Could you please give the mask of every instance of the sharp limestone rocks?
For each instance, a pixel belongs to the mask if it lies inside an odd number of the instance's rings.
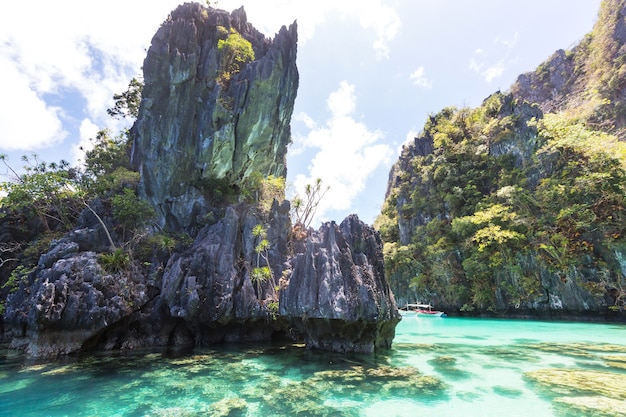
[[[264,341],[280,337],[306,342],[307,346],[343,352],[368,352],[390,346],[400,317],[384,273],[381,239],[373,229],[352,216],[339,225],[327,222],[319,231],[308,230],[305,236],[293,236],[289,201],[264,204],[240,197],[248,176],[285,176],[285,153],[290,139],[289,125],[298,82],[296,64],[296,25],[281,29],[273,40],[266,39],[247,22],[243,8],[229,13],[189,3],[175,10],[154,37],[144,65],[145,85],[139,116],[133,128],[133,162],[141,172],[140,193],[158,210],[158,225],[169,231],[190,233],[194,240],[186,249],[155,249],[141,260],[121,249],[104,255],[109,245],[102,232],[102,223],[86,210],[81,217],[80,228],[53,242],[34,270],[24,273],[6,302],[5,335],[15,347],[39,358],[92,349],[129,349],[142,347],[185,345],[198,346],[227,341]],[[220,199],[217,191],[240,192],[239,199]],[[95,206],[109,226],[112,221],[104,204]]]
[[[281,292],[280,314],[291,318],[291,322],[304,334],[308,343],[313,346],[335,351],[349,351],[370,352],[380,347],[390,347],[399,318],[395,301],[385,277],[382,253],[382,242],[377,232],[360,221],[355,215],[350,215],[339,225],[333,222],[326,223],[315,233],[299,244],[296,256],[291,261],[292,273],[285,290]]]
[[[249,205],[228,206],[222,219],[203,228],[188,251],[172,256],[164,267],[156,265],[147,270],[135,262],[128,270],[109,273],[103,270],[95,252],[79,252],[79,245],[67,237],[54,243],[50,251],[41,257],[40,265],[8,300],[5,318],[12,335],[12,346],[36,357],[48,357],[90,349],[128,349],[151,346],[206,345],[227,341],[266,341],[278,336],[305,341],[308,347],[344,352],[367,352],[390,347],[400,318],[394,299],[384,275],[382,244],[377,232],[352,215],[341,224],[327,223],[304,240],[290,241],[289,202],[275,202],[269,214],[264,214]],[[266,221],[269,227],[267,238],[270,243],[267,258],[274,278],[260,284],[254,282],[251,274],[260,261],[254,249],[257,244],[252,228]]]

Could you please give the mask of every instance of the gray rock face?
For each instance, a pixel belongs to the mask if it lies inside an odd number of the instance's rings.
[[[305,342],[308,347],[341,352],[367,352],[390,347],[400,318],[395,301],[384,275],[382,244],[378,233],[352,215],[340,224],[327,223],[301,241],[292,241],[291,234],[290,205],[286,200],[281,204],[275,201],[269,213],[260,212],[257,207],[244,204],[228,207],[220,220],[203,228],[188,251],[172,255],[164,268],[154,267],[145,271],[136,263],[127,271],[111,274],[103,271],[97,253],[78,250],[81,234],[72,232],[52,246],[40,259],[39,266],[7,301],[6,321],[12,336],[11,346],[35,357],[49,357],[91,349],[128,349],[151,346],[191,345],[202,346],[220,342],[265,341],[279,336]],[[268,264],[255,251],[259,239],[252,231],[259,223],[266,228],[270,247],[266,255],[274,278],[257,284],[252,279],[253,268]]]
[[[193,231],[195,238],[193,245],[182,253],[155,255],[147,265],[134,260],[126,271],[110,274],[103,270],[97,252],[109,248],[97,218],[85,211],[78,226],[40,257],[38,266],[7,300],[5,325],[12,338],[12,346],[39,358],[92,349],[128,349],[151,346],[193,345],[200,346],[227,341],[263,341],[278,336],[304,340],[309,347],[341,351],[369,352],[390,346],[400,317],[384,274],[382,246],[378,233],[352,215],[340,225],[330,222],[301,241],[293,240],[289,201],[274,202],[269,210],[245,202],[234,205],[213,201],[215,191],[206,189],[207,184],[238,187],[253,172],[284,177],[290,120],[298,82],[296,65],[296,27],[284,28],[270,41],[248,24],[242,8],[230,14],[190,3],[176,9],[155,35],[144,64],[145,86],[138,119],[133,128],[134,139],[133,160],[141,174],[140,191],[156,208],[166,229]],[[225,63],[217,41],[236,32],[252,44],[256,58],[226,80],[219,77]],[[258,224],[264,227],[270,247],[261,254],[255,250],[261,238],[252,231]],[[258,267],[269,267],[272,277],[256,274]],[[107,211],[102,203],[98,211]],[[208,212],[203,221],[196,220]]]
[[[286,176],[285,156],[290,137],[290,121],[298,85],[298,72],[296,66],[297,24],[282,28],[273,40],[267,39],[248,23],[243,7],[231,13],[204,7],[196,3],[187,3],[174,10],[155,35],[143,65],[145,86],[138,118],[133,128],[134,142],[132,161],[141,171],[141,192],[157,209],[161,216],[161,223],[174,230],[190,226],[208,202],[203,184],[212,179],[223,179],[226,183],[238,185],[254,171],[265,175]],[[220,80],[226,60],[218,46],[233,30],[252,44],[255,59],[231,74],[228,81]]]
[[[564,50],[558,50],[539,68],[542,70],[532,73],[521,74],[511,89],[515,96],[532,103],[539,103],[543,111],[547,113],[557,111],[559,107],[563,107],[569,95],[580,94],[580,86],[575,83],[575,64],[572,56],[567,56]]]
[[[574,47],[569,51],[558,50],[533,72],[520,75],[511,90],[515,97],[538,104],[545,113],[552,112],[556,113],[575,109],[586,122],[597,128],[616,134],[623,139],[626,120],[624,113],[624,104],[626,100],[626,87],[622,81],[624,70],[623,56],[626,52],[626,2],[622,0],[608,0],[602,2],[597,20],[592,31],[588,34]]]
[[[339,225],[333,222],[327,223],[303,242],[301,249],[291,261],[292,272],[286,289],[281,292],[280,313],[296,326],[310,346],[337,351],[371,352],[377,347],[390,347],[395,333],[395,327],[400,319],[394,299],[385,277],[382,253],[382,241],[374,230],[360,221],[355,215],[351,215]]]
[[[8,297],[5,318],[13,330],[12,348],[20,349],[34,357],[48,357],[75,352],[81,349],[86,342],[108,327],[131,315],[134,310],[148,301],[147,289],[142,276],[129,272],[112,275],[105,272],[99,264],[97,255],[93,252],[78,252],[78,244],[62,240],[52,247],[50,251],[42,256],[38,268],[30,276],[30,281]]]
[[[163,275],[159,303],[163,321],[181,320],[189,330],[195,343],[201,345],[225,341],[249,341],[268,340],[274,331],[278,331],[280,324],[270,316],[266,303],[277,300],[276,292],[268,280],[256,288],[262,290],[258,295],[251,279],[252,269],[257,266],[257,256],[254,248],[256,243],[252,231],[255,225],[265,223],[261,214],[247,206],[239,206],[237,211],[234,207],[227,208],[224,217],[214,225],[205,227],[197,237],[193,246],[187,253],[175,256],[170,259]],[[284,245],[285,236],[267,236],[273,247],[269,256],[273,276],[280,276],[284,255],[275,250]],[[284,214],[289,212],[289,205],[275,205],[269,219],[280,222],[285,220]]]

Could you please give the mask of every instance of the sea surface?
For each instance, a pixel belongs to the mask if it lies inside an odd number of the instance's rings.
[[[452,318],[420,318],[410,317],[399,323],[392,350],[374,355],[342,355],[306,350],[300,345],[283,344],[223,346],[182,352],[157,350],[131,353],[97,353],[50,362],[33,362],[11,352],[0,351],[0,416],[363,416],[508,416],[626,416],[626,325],[610,324]]]

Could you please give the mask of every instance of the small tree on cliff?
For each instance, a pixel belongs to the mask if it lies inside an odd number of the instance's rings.
[[[329,186],[323,188],[321,178],[317,178],[314,184],[307,184],[305,187],[305,197],[303,198],[298,195],[296,195],[292,201],[292,217],[294,220],[294,230],[300,233],[306,233],[314,217],[320,202],[330,188]]]
[[[45,230],[50,231],[60,226],[65,230],[69,230],[80,213],[78,201],[78,185],[76,179],[77,171],[69,166],[69,162],[63,161],[49,164],[39,161],[36,154],[22,156],[24,174],[20,174],[9,164],[7,156],[2,153],[0,160],[11,172],[8,181],[0,183],[0,190],[6,194],[0,201],[0,208],[18,213],[27,217],[31,215],[38,217]]]
[[[113,95],[115,102],[114,107],[107,109],[107,113],[112,117],[117,119],[129,117],[133,119],[137,118],[144,85],[141,81],[134,77],[130,82],[126,91],[122,93]]]
[[[275,289],[276,285],[269,260],[269,255],[270,243],[267,239],[267,230],[263,225],[258,224],[253,228],[252,233],[258,242],[255,248],[255,253],[257,254],[256,265],[251,272],[251,280],[256,284],[258,297],[261,298],[262,294],[261,284],[270,281],[272,289],[273,291]],[[261,266],[263,259],[265,265]]]
[[[250,42],[241,36],[234,28],[230,28],[225,39],[218,40],[217,47],[221,55],[220,68],[217,81],[225,88],[229,85],[232,75],[240,72],[247,63],[253,61],[255,57],[254,51]],[[224,29],[223,27],[217,27]]]

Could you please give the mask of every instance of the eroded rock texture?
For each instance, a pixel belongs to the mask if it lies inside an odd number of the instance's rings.
[[[280,314],[287,317],[303,335],[309,346],[336,351],[372,352],[375,348],[390,347],[395,333],[395,327],[400,319],[394,299],[384,274],[382,243],[378,234],[370,227],[361,222],[356,215],[350,215],[339,226],[334,222],[328,222],[299,245],[298,253],[290,260],[293,269],[286,289],[281,292]]]
[[[8,298],[5,318],[12,326],[12,336],[11,347],[23,350],[32,357],[47,357],[79,351],[92,338],[96,337],[99,333],[129,317],[149,300],[146,278],[135,271],[128,271],[123,274],[111,274],[102,269],[94,252],[78,252],[78,243],[63,239],[52,246],[51,250],[42,256],[36,271],[30,275],[30,280]]]
[[[241,8],[231,13],[188,3],[173,11],[154,36],[143,67],[145,84],[139,116],[133,128],[134,141],[133,162],[141,172],[141,193],[158,209],[162,223],[170,229],[185,228],[195,223],[197,217],[203,215],[207,200],[205,187],[208,181],[221,179],[230,184],[239,184],[255,171],[265,175],[286,176],[285,156],[290,138],[290,121],[298,85],[296,58],[297,29],[295,23],[288,28],[282,27],[274,39],[268,39],[247,22],[245,11]],[[233,71],[227,49],[217,47],[232,34],[240,34],[254,49],[254,60],[242,64],[240,69]]]
[[[130,349],[153,346],[204,346],[218,342],[265,341],[278,337],[304,341],[310,348],[365,352],[390,346],[400,317],[384,274],[382,247],[378,234],[353,215],[340,224],[329,223],[297,240],[292,236],[289,201],[273,201],[271,208],[252,202],[215,201],[216,187],[226,186],[235,191],[251,173],[285,176],[285,157],[289,136],[289,124],[297,86],[295,24],[268,40],[247,23],[243,8],[229,14],[190,3],[177,8],[156,34],[144,65],[146,83],[139,116],[134,128],[133,160],[141,172],[140,192],[159,210],[161,224],[173,231],[186,230],[194,236],[193,245],[175,252],[153,252],[149,263],[129,256],[128,265],[110,272],[101,253],[109,250],[100,222],[86,209],[79,228],[52,244],[37,266],[8,298],[4,324],[13,346],[39,358],[93,349]],[[230,34],[240,34],[251,43],[256,57],[228,79],[221,78],[224,62],[217,44]],[[113,231],[112,219],[104,203],[92,205]],[[266,232],[268,248],[258,251],[260,237],[252,231],[260,224]],[[271,273],[258,280],[257,268],[268,267]]]
[[[80,251],[77,241],[83,237],[75,232],[58,241],[42,256],[38,267],[7,301],[6,319],[12,335],[12,347],[26,351],[30,356],[47,357],[92,349],[129,349],[152,346],[203,346],[221,342],[266,341],[278,337],[304,341],[308,347],[341,352],[368,352],[391,346],[399,316],[394,298],[384,275],[382,246],[379,234],[352,215],[340,224],[329,222],[300,241],[292,241],[288,201],[279,204],[276,200],[268,214],[245,204],[227,207],[221,220],[202,229],[189,249],[182,253],[176,253],[164,264],[147,267],[135,262],[127,269],[113,273],[105,271],[97,254],[91,251]],[[267,227],[270,245],[266,261],[254,251],[259,239],[251,232],[258,223]],[[257,284],[252,278],[254,267],[268,265],[272,268],[272,279]]]

